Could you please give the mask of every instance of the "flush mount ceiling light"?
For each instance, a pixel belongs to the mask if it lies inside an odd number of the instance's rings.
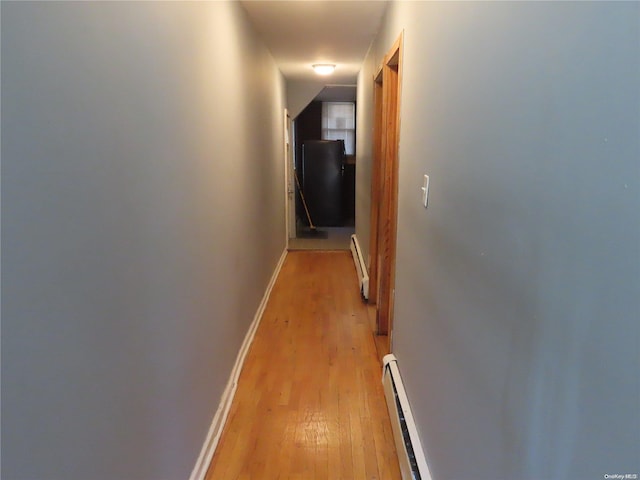
[[[314,64],[312,66],[315,72],[320,75],[330,75],[335,69],[335,65],[331,64]]]

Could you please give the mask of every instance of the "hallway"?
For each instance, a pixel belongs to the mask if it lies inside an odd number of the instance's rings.
[[[354,266],[349,252],[290,251],[273,290],[245,363],[227,422],[206,480],[250,479],[380,479],[391,480],[400,478],[395,449],[380,379],[381,373],[365,305],[358,296]]]
[[[431,479],[600,479],[618,474],[640,475],[640,134],[640,2],[212,1],[189,2],[0,2],[2,137],[1,156],[1,479],[75,480],[398,479],[399,472],[381,384],[379,355],[391,340],[419,443]],[[354,126],[355,237],[375,309],[360,300],[351,252],[286,251],[333,240],[307,237],[288,245],[295,226],[296,181],[291,174],[298,135],[291,124],[321,92],[331,95],[346,87],[356,91]],[[352,131],[350,115],[324,125],[320,114],[312,127],[328,136]],[[371,322],[382,332],[391,318],[389,342],[373,336]],[[317,76],[314,66],[335,66],[331,76]],[[397,210],[381,192],[397,194]],[[398,109],[382,107],[396,96]],[[236,358],[246,359],[240,378]],[[274,274],[287,257],[276,286]],[[378,241],[396,230],[395,241]],[[378,268],[394,257],[394,268]]]

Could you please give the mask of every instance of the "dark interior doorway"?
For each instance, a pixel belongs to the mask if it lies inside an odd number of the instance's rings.
[[[320,196],[325,195],[322,188],[314,188],[319,183],[325,183],[329,181],[328,177],[333,177],[333,168],[325,169],[317,167],[319,162],[312,162],[308,160],[305,166],[305,152],[308,159],[313,155],[318,156],[319,141],[323,140],[323,128],[322,121],[323,101],[312,101],[299,115],[294,122],[295,140],[294,150],[295,154],[295,169],[307,201],[313,222],[320,226],[343,227],[355,227],[355,150],[351,155],[345,154],[342,159],[339,185],[334,185],[327,190],[332,195],[338,195],[339,198],[313,198],[313,191],[319,192]],[[316,203],[322,199],[334,209],[336,204],[340,204],[339,220],[333,216],[327,221],[327,215],[321,212],[314,211],[313,206],[308,204]],[[299,189],[297,190],[295,206],[296,212],[296,225],[305,227],[309,225]],[[319,147],[327,149],[327,159],[330,164],[334,165],[334,147]],[[315,213],[318,218],[318,222],[313,218]],[[308,148],[306,152],[304,146],[308,142]]]

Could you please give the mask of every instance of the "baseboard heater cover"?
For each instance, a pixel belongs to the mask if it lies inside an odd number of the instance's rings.
[[[413,418],[412,414],[397,364],[397,358],[392,354],[388,354],[383,359],[383,373],[382,380],[388,409],[392,426],[400,468],[403,480],[433,480],[430,473]]]
[[[368,299],[369,287],[369,279],[366,267],[356,235],[354,233],[351,237],[350,247],[358,276],[361,295],[366,300]]]

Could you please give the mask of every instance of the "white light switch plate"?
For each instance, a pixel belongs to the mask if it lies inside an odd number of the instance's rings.
[[[429,177],[428,175],[424,175],[422,191],[422,203],[425,208],[427,208],[428,202],[429,181]]]

